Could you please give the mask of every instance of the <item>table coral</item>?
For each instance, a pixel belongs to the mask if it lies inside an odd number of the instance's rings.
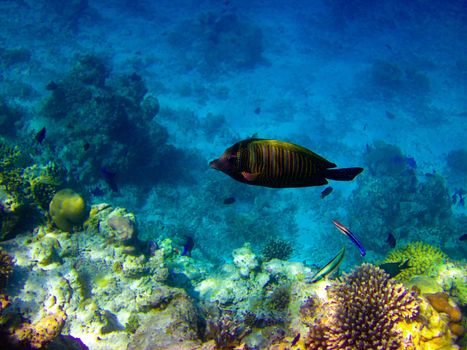
[[[399,281],[408,281],[413,277],[419,275],[424,275],[431,276],[435,274],[438,268],[442,266],[447,257],[440,249],[423,242],[412,242],[404,247],[393,250],[388,254],[384,262],[402,262],[408,260],[408,268],[402,270],[396,277]]]
[[[313,327],[308,336],[307,344],[310,349],[317,349],[321,348],[330,349],[398,349],[404,340],[395,326],[399,323],[412,319],[418,315],[419,307],[416,297],[401,285],[390,279],[388,275],[381,269],[370,264],[363,264],[352,273],[344,276],[343,281],[331,285],[328,289],[329,302],[323,306],[327,309],[328,318],[322,318],[320,322]]]

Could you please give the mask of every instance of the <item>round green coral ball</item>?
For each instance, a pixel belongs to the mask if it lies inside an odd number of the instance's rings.
[[[64,231],[71,232],[74,226],[81,225],[84,221],[86,217],[86,208],[84,199],[77,193],[70,189],[63,189],[55,194],[49,205],[49,212],[53,222],[60,229]]]

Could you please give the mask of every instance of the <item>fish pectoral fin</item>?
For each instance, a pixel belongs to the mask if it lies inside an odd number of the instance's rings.
[[[250,172],[242,171],[241,174],[245,180],[249,181],[250,182],[254,181],[258,177],[259,173],[248,173]]]

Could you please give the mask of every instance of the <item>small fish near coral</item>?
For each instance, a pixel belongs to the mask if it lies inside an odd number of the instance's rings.
[[[394,248],[396,245],[396,239],[392,233],[388,233],[388,235],[385,241],[391,248]]]
[[[224,205],[230,205],[236,202],[236,198],[234,197],[228,197],[224,199],[223,202]]]
[[[330,186],[326,187],[321,193],[321,199],[323,199],[329,195],[333,190],[334,189]]]
[[[332,274],[338,267],[342,261],[345,253],[345,247],[343,247],[336,256],[323,267],[311,278],[310,283],[314,283],[319,281],[324,278]]]
[[[291,143],[278,140],[251,138],[236,143],[227,149],[220,158],[210,162],[210,167],[223,172],[237,181],[252,185],[276,188],[319,186],[327,184],[328,180],[345,181],[351,181],[364,170],[359,167],[333,169],[338,166],[315,153],[301,146]]]
[[[36,133],[35,137],[36,141],[41,145],[46,136],[46,127],[43,127],[40,131]]]
[[[381,264],[377,266],[382,269],[388,274],[390,278],[392,278],[398,275],[401,271],[410,267],[408,263],[409,263],[409,259],[408,259],[403,262],[402,261],[396,262],[389,262]]]
[[[353,242],[358,248],[362,257],[366,255],[366,252],[364,247],[363,246],[354,234],[346,227],[337,221],[333,219],[333,224]]]
[[[182,256],[186,256],[191,257],[191,252],[194,247],[195,244],[193,238],[190,236],[185,236],[186,241],[185,242],[183,246],[183,250],[181,254]]]

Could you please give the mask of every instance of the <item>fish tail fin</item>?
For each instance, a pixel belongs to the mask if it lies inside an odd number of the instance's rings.
[[[352,168],[330,169],[326,169],[324,174],[326,179],[329,179],[339,181],[350,181],[352,180],[359,174],[363,171],[363,168],[357,167]]]

